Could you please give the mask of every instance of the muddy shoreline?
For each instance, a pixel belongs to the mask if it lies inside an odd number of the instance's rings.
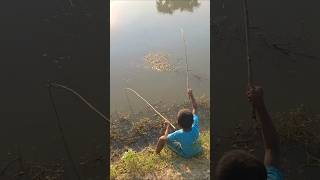
[[[110,135],[111,157],[111,161],[117,160],[121,154],[130,148],[136,151],[140,151],[146,147],[155,145],[159,137],[160,137],[164,130],[163,121],[161,117],[154,113],[152,109],[146,108],[145,110],[137,113],[132,113],[128,112],[124,113],[118,112],[114,112],[111,116]],[[179,104],[173,104],[155,103],[154,106],[166,117],[177,127],[176,114],[180,109],[185,108],[190,108],[190,102],[185,101],[185,103]],[[205,96],[203,96],[196,99],[199,107],[200,123],[200,130],[210,130],[210,100]]]

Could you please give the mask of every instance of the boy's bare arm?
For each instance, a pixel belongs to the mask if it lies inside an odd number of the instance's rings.
[[[164,135],[166,138],[168,136],[169,132],[171,126],[169,121],[166,120],[165,122],[166,128]]]
[[[156,152],[158,154],[160,153],[166,143],[170,127],[170,122],[166,120],[165,122],[166,126],[166,129],[164,135],[159,138],[156,149],[155,153]]]
[[[263,97],[263,89],[260,87],[253,87],[248,90],[247,95],[250,102],[255,106],[256,110],[257,113],[261,122],[262,128],[262,132],[264,143],[265,151],[264,164],[267,166],[279,166],[280,152],[278,135],[270,117],[270,116],[266,108]]]
[[[197,109],[197,107],[198,109],[197,104],[194,98],[192,91],[192,89],[188,89],[188,95],[191,100],[193,111],[192,110],[193,114],[197,114],[198,113]]]

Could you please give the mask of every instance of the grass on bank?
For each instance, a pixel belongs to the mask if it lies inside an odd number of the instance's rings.
[[[183,179],[186,177],[204,178],[206,174],[209,180],[210,168],[210,131],[205,131],[200,133],[200,141],[204,150],[202,154],[190,159],[184,159],[175,154],[167,148],[164,148],[160,155],[156,155],[154,147],[149,146],[141,151],[137,152],[130,149],[124,153],[122,155],[121,159],[116,162],[112,162],[110,169],[110,178],[113,179]]]

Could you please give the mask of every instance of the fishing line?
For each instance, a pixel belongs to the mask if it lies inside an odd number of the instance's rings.
[[[80,174],[76,167],[76,165],[72,157],[68,144],[66,140],[62,126],[62,125],[57,109],[52,93],[52,88],[60,88],[66,90],[70,92],[83,101],[88,107],[94,111],[101,117],[105,120],[105,121],[110,122],[108,118],[105,116],[92,105],[83,97],[78,93],[74,90],[70,88],[60,84],[56,83],[50,83],[50,81],[47,85],[50,98],[56,117],[56,119],[59,131],[61,137],[70,162],[71,162],[73,170],[75,173],[78,179],[80,180],[81,178]]]
[[[18,161],[22,160],[21,159],[21,157],[17,156],[19,157],[17,157],[14,159],[10,161],[4,166],[0,172],[0,176],[4,175],[6,171],[9,167],[10,166],[15,162]]]
[[[186,74],[186,85],[188,91],[189,88],[189,70],[188,65],[187,48],[186,41],[184,36],[184,32],[182,28],[180,29],[181,31],[181,35],[184,45],[185,56],[186,72],[187,76]],[[170,124],[173,129],[176,129],[174,125],[166,118],[159,112],[144,98],[138,93],[134,90],[130,88],[126,88],[124,89],[128,90],[132,92],[141,99],[148,105],[161,117],[165,120],[169,121]]]
[[[161,117],[165,120],[167,120],[172,128],[175,129],[176,129],[174,125],[166,118],[152,106],[149,102],[138,93],[134,90],[130,88],[125,88],[125,90],[128,90],[132,92],[141,99],[148,105]]]
[[[58,127],[60,135],[62,140],[70,162],[71,162],[73,170],[76,175],[78,180],[82,179],[79,173],[75,163],[72,157],[67,141],[66,141],[64,133],[60,119],[54,100],[52,93],[52,88],[51,90],[52,84],[49,83],[48,88],[48,90],[51,102],[56,116],[56,120]]]

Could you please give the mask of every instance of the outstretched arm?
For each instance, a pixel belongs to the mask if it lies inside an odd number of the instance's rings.
[[[264,143],[265,152],[264,163],[267,166],[273,166],[278,167],[279,165],[279,159],[280,154],[279,145],[279,140],[278,135],[270,117],[270,116],[266,108],[263,97],[263,89],[260,87],[255,86],[248,89],[247,95],[249,100],[255,107],[262,126],[262,132]]]
[[[197,114],[198,113],[197,109],[198,111],[197,107],[198,109],[197,104],[194,98],[192,91],[192,89],[188,89],[188,95],[191,100],[193,110],[192,111],[193,114]]]

